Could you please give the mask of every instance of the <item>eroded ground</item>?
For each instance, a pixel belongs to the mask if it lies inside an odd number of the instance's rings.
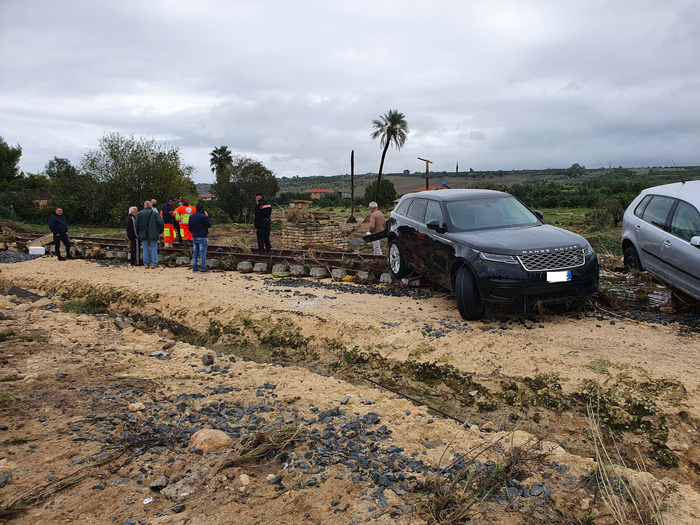
[[[467,510],[474,523],[575,523],[588,517],[604,524],[611,520],[595,483],[595,455],[587,406],[602,420],[603,439],[613,451],[612,436],[627,464],[651,476],[625,471],[625,479],[648,479],[653,493],[672,502],[669,513],[680,523],[696,523],[700,516],[698,488],[700,398],[698,316],[614,311],[590,305],[586,311],[530,317],[492,311],[484,322],[463,322],[448,294],[401,289],[370,288],[324,281],[296,281],[227,272],[194,274],[183,268],[144,269],[95,261],[41,259],[0,267],[0,280],[6,295],[13,286],[36,291],[37,297],[0,296],[6,319],[1,320],[0,393],[0,474],[11,472],[0,494],[5,509],[17,501],[28,505],[26,512],[7,515],[15,523],[74,522],[227,523],[284,523],[423,522],[438,512],[423,481],[441,473],[469,471],[481,495]],[[192,433],[204,427],[224,430],[234,441],[229,447],[206,453],[191,444]],[[192,496],[167,496],[148,487],[163,474],[171,486],[191,475]],[[262,436],[282,436],[267,453],[246,462],[239,458]],[[94,316],[78,312],[106,302],[109,311]],[[59,311],[79,301],[76,313]],[[204,355],[213,355],[213,363],[203,364]]]

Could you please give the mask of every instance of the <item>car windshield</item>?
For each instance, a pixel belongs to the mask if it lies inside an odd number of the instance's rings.
[[[466,200],[446,203],[446,208],[455,231],[466,231],[509,228],[532,226],[539,224],[537,217],[516,199],[511,196],[492,197]]]

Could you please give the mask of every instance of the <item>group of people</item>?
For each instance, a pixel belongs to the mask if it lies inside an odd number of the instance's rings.
[[[164,237],[164,244],[166,249],[172,249],[177,229],[178,238],[192,241],[193,248],[192,271],[206,272],[206,252],[208,244],[208,235],[211,224],[208,214],[203,208],[202,202],[193,207],[187,198],[182,198],[179,206],[175,207],[175,199],[172,195],[158,213],[155,200],[145,201],[143,209],[138,214],[135,206],[131,207],[125,221],[125,229],[131,245],[131,264],[135,266],[142,265],[146,268],[155,268],[158,263],[158,243],[161,233]],[[143,251],[143,263],[140,262],[139,251],[139,241]]]
[[[177,207],[175,197],[171,195],[158,213],[155,199],[145,201],[140,212],[135,205],[130,207],[125,220],[126,235],[130,242],[130,262],[132,266],[143,266],[147,268],[155,268],[158,263],[158,244],[161,233],[163,235],[165,249],[172,249],[176,238],[193,241],[192,271],[206,272],[206,253],[208,245],[208,236],[212,223],[201,202],[192,207],[187,198],[181,198]],[[254,226],[258,246],[260,253],[271,253],[270,237],[272,205],[266,202],[262,194],[257,194],[254,212]],[[49,220],[49,226],[54,238],[55,252],[59,260],[72,259],[66,219],[61,208],[57,208]],[[369,206],[371,213],[368,233],[376,233],[385,229],[384,216],[378,211],[376,202],[371,202]],[[374,253],[382,254],[378,241],[374,241]],[[60,248],[61,241],[65,245],[66,257],[61,257]]]

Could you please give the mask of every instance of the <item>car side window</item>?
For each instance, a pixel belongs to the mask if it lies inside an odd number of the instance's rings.
[[[424,221],[426,224],[430,221],[434,219],[438,219],[438,224],[442,227],[444,223],[444,219],[442,211],[439,203],[434,201],[428,201]]]
[[[407,216],[412,219],[419,222],[423,222],[423,219],[427,203],[427,200],[423,199],[414,199],[411,204],[407,212]]]
[[[673,216],[671,223],[671,234],[672,234],[689,242],[692,237],[700,235],[700,213],[691,205],[683,201],[679,201]]]
[[[656,195],[650,201],[644,210],[642,218],[643,220],[663,229],[666,223],[670,210],[674,203],[675,199]]]
[[[651,199],[653,197],[650,195],[646,195],[643,199],[637,206],[634,211],[634,215],[640,218],[641,218],[647,205]]]
[[[399,214],[405,216],[409,206],[411,204],[412,200],[411,199],[407,199],[405,200],[399,204],[395,211]]]

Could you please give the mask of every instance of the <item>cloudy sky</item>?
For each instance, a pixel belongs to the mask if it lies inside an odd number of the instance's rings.
[[[39,173],[53,156],[66,157],[77,166],[85,152],[96,147],[106,131],[155,139],[180,148],[185,162],[196,167],[195,182],[212,182],[208,153],[224,144],[234,152],[260,160],[280,177],[350,173],[350,151],[355,150],[355,173],[377,172],[380,159],[380,143],[371,139],[372,121],[392,108],[405,113],[411,132],[402,151],[389,151],[384,172],[423,171],[421,157],[433,160],[431,171],[477,170],[562,168],[577,163],[590,168],[613,166],[696,165],[700,165],[700,4],[695,0],[431,0],[250,0],[0,0],[0,134],[9,144],[22,146],[21,170]]]

